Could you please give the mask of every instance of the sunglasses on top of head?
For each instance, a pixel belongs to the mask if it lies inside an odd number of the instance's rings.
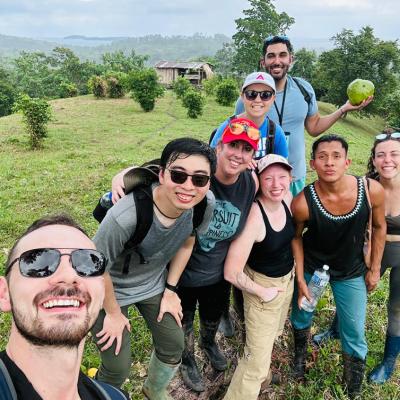
[[[167,168],[170,174],[172,182],[179,184],[182,184],[186,182],[189,177],[191,178],[192,182],[193,185],[197,187],[202,187],[206,186],[210,179],[210,176],[201,174],[192,174],[192,175],[182,171]]]
[[[253,101],[260,95],[261,100],[263,101],[267,101],[271,99],[273,97],[274,93],[273,91],[267,90],[262,91],[250,90],[246,90],[245,89],[244,94],[247,100],[252,101]]]
[[[375,136],[375,139],[380,141],[394,139],[400,139],[400,132],[395,132],[391,133],[382,133]]]
[[[250,139],[254,140],[258,140],[260,137],[260,131],[257,129],[253,127],[238,122],[234,122],[229,124],[230,132],[234,135],[239,135],[244,132],[245,132]]]
[[[290,40],[288,36],[286,35],[269,35],[264,41],[264,45],[269,45],[271,42],[278,41],[290,42]]]
[[[74,248],[70,253],[63,253],[59,250],[55,248],[38,248],[25,251],[18,257],[13,260],[6,269],[6,276],[10,271],[12,266],[18,262],[21,275],[25,277],[40,278],[51,276],[58,269],[63,255],[69,256],[72,267],[80,277],[94,277],[102,275],[105,271],[107,263],[106,257],[99,251],[91,249],[78,249]],[[64,248],[69,250],[71,248]]]

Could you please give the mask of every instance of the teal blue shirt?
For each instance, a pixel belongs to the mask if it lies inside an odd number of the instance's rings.
[[[285,102],[283,112],[282,127],[285,134],[288,146],[288,161],[293,167],[293,176],[295,181],[300,180],[305,178],[306,174],[305,141],[304,124],[307,117],[315,115],[318,111],[318,107],[314,90],[308,82],[301,78],[296,78],[310,95],[311,99],[310,104],[306,102],[303,95],[291,76],[287,75],[287,85]],[[275,123],[279,124],[279,116],[275,108],[281,113],[284,90],[276,92],[276,107],[272,105],[267,114]],[[236,103],[235,116],[244,112],[244,106],[240,97]]]

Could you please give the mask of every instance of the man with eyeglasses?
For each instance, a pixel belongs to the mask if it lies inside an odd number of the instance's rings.
[[[0,277],[0,309],[4,312],[11,312],[12,316],[10,336],[5,351],[0,353],[0,399],[39,400],[70,399],[95,400],[104,400],[108,398],[106,394],[113,394],[113,398],[127,399],[128,397],[119,390],[108,385],[95,382],[80,372],[80,368],[86,335],[94,323],[102,306],[104,295],[104,281],[103,276],[106,266],[106,258],[96,247],[79,225],[67,216],[60,215],[40,219],[33,223],[15,243],[10,251],[6,264],[5,277]]]
[[[161,154],[160,164],[159,181],[151,186],[153,218],[150,228],[141,243],[133,249],[126,246],[135,231],[141,228],[137,225],[136,205],[132,194],[122,197],[107,213],[94,238],[95,246],[106,255],[110,263],[105,276],[106,290],[104,306],[92,331],[94,337],[101,352],[102,362],[97,375],[98,379],[120,387],[129,375],[132,362],[131,351],[130,324],[128,317],[129,306],[135,305],[145,321],[152,334],[154,349],[150,361],[147,378],[142,389],[148,399],[164,400],[171,398],[166,390],[180,365],[184,343],[183,333],[181,327],[182,309],[177,292],[177,283],[192,251],[196,235],[207,227],[213,211],[214,197],[209,190],[211,178],[216,168],[216,154],[206,143],[190,138],[179,138],[168,143]],[[206,195],[208,200],[202,224],[193,232],[193,207],[201,201]]]
[[[295,196],[304,188],[306,175],[304,127],[311,136],[316,137],[327,130],[338,120],[348,112],[364,108],[373,100],[372,96],[365,100],[359,106],[354,106],[348,101],[333,113],[322,117],[319,113],[315,93],[310,83],[301,78],[294,78],[287,73],[294,61],[293,48],[289,38],[285,35],[269,36],[264,42],[263,49],[263,57],[260,62],[262,66],[274,78],[276,89],[276,97],[273,105],[266,115],[282,127],[287,139],[289,152],[288,161],[293,167],[293,174],[294,180],[291,185],[291,192]],[[235,115],[241,114],[244,110],[243,99],[239,98],[236,105]]]

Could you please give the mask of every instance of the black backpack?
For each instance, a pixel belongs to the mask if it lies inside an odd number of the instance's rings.
[[[298,78],[294,77],[292,77],[294,81],[298,87],[304,98],[304,99],[308,105],[309,105],[311,101],[311,97],[310,95],[304,87],[300,82]]]
[[[125,250],[130,250],[124,260],[123,271],[124,275],[128,273],[132,252],[136,252],[139,255],[141,264],[146,264],[147,262],[137,248],[146,236],[153,222],[153,196],[151,187],[154,182],[158,182],[158,176],[160,165],[160,160],[156,159],[146,163],[139,167],[134,167],[124,175],[125,195],[132,194],[136,208],[136,217],[137,219],[136,228],[129,239],[125,244]],[[195,206],[193,210],[193,230],[199,227],[203,220],[207,204],[207,197],[204,197],[202,201]],[[94,218],[99,222],[103,220],[108,210],[107,208],[103,207],[100,200],[93,211]]]
[[[0,400],[18,400],[17,394],[13,383],[10,375],[6,366],[0,358]],[[126,400],[127,398],[119,389],[106,383],[102,382],[89,378],[92,383],[103,396],[105,400]]]
[[[275,138],[276,125],[269,117],[268,120],[268,133],[266,147],[266,155],[269,154],[273,153]],[[218,128],[215,128],[211,133],[209,140],[210,145],[216,133]],[[229,117],[229,122],[237,116],[233,115]]]

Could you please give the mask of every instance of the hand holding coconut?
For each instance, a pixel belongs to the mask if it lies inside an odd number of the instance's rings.
[[[373,99],[374,92],[375,88],[373,83],[370,80],[356,79],[350,83],[347,88],[348,101],[342,106],[339,108],[343,116],[349,111],[353,111],[360,110],[367,106]]]

